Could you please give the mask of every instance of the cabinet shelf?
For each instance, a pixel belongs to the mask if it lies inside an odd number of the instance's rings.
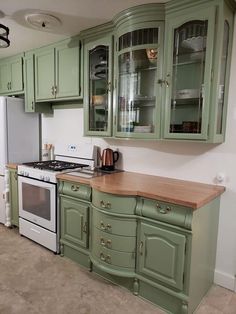
[[[122,75],[128,74],[132,75],[138,73],[138,72],[147,71],[152,71],[157,70],[157,67],[145,67],[141,68],[136,68],[135,70],[131,71],[128,70],[124,71],[120,71],[119,73],[120,77]]]

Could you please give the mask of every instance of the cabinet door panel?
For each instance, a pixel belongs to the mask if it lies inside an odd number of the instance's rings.
[[[112,82],[112,37],[108,36],[98,40],[85,44],[84,50],[85,52],[84,71],[85,81],[85,88],[84,92],[85,96],[84,109],[85,115],[85,119],[84,123],[85,127],[85,135],[91,135],[110,136],[112,127],[111,125],[112,107],[112,93],[113,89]]]
[[[22,91],[23,89],[23,75],[22,58],[18,58],[14,60],[9,64],[10,78],[11,76],[10,86],[10,90],[11,92],[15,92]]]
[[[8,65],[5,61],[4,63],[0,64],[0,92],[3,93],[9,93],[9,80]]]
[[[70,242],[76,245],[82,246],[86,248],[88,247],[88,214],[89,206],[83,203],[76,200],[68,199],[65,197],[61,197],[61,238]]]
[[[19,217],[18,198],[18,188],[17,171],[15,170],[11,170],[10,168],[9,173],[10,190],[9,195],[10,199],[9,199],[11,210],[11,224],[17,226],[19,226]]]
[[[56,47],[56,98],[75,97],[80,95],[80,81],[79,83],[80,75],[80,63],[79,65],[80,55],[79,40],[78,39],[71,41],[69,41],[60,46]]]
[[[54,55],[54,48],[49,48],[51,49],[47,49],[37,52],[35,55],[35,79],[36,87],[35,85],[36,91],[36,100],[43,100],[56,98],[55,97],[54,87],[55,83],[55,77],[54,70],[55,72]]]
[[[139,263],[138,270],[145,275],[178,289],[182,291],[183,285],[183,279],[185,255],[185,248],[186,238],[184,235],[161,228],[160,227],[151,225],[141,222],[139,250]]]
[[[208,139],[208,132],[210,97],[212,62],[212,56],[214,36],[215,10],[209,9],[201,10],[188,15],[184,15],[167,19],[166,43],[167,61],[166,75],[164,81],[166,91],[165,118],[165,123],[164,138],[193,139]]]

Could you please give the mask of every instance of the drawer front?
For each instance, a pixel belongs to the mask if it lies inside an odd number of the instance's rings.
[[[136,213],[143,216],[176,225],[190,229],[191,229],[191,226],[193,209],[186,207],[161,201],[141,198],[138,201],[138,203]]]
[[[108,265],[112,265],[125,268],[134,269],[135,267],[135,252],[131,253],[116,251],[105,248],[102,248],[95,243],[92,247],[92,253],[99,261],[104,263]]]
[[[70,196],[84,200],[90,201],[91,199],[91,192],[92,190],[90,186],[78,183],[62,181],[60,181],[59,184],[59,194],[62,194]]]
[[[93,226],[92,237],[94,245],[100,247],[102,250],[102,248],[106,248],[118,251],[127,252],[135,252],[136,248],[136,237],[128,237],[110,234],[107,233],[100,230]]]
[[[92,211],[93,216],[92,220],[93,224],[93,226],[100,230],[105,232],[107,233],[125,236],[136,236],[136,228],[137,222],[136,224],[136,219],[132,219],[116,217],[112,216],[111,215],[98,212],[93,206],[93,213]]]
[[[111,212],[123,214],[133,214],[135,213],[136,203],[136,199],[135,197],[123,196],[118,196],[113,194],[105,193],[95,190],[93,190],[93,194],[92,201],[93,205],[103,210],[108,210],[106,211]]]

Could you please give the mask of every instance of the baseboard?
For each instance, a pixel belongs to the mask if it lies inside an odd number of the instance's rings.
[[[236,287],[235,276],[230,275],[226,273],[215,270],[214,277],[214,283],[223,287],[229,289],[233,291],[235,291]]]

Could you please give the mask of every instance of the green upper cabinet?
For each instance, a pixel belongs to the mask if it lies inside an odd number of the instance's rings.
[[[76,98],[77,99],[81,97],[81,87],[80,50],[80,41],[77,37],[72,39],[66,40],[54,46],[45,47],[37,50],[35,53],[35,95],[36,101],[72,99]]]
[[[2,59],[0,62],[0,94],[11,95],[19,94],[23,93],[23,87],[24,89],[23,80],[23,54],[21,54],[16,56],[8,58]]]
[[[116,49],[115,54],[115,80],[114,123],[115,127],[114,132],[114,136],[119,137],[144,138],[160,138],[161,89],[157,82],[162,76],[163,50],[164,38],[164,8],[162,4],[152,4],[148,5],[139,6],[129,10],[124,14],[118,15],[115,19],[116,29],[115,27],[116,40],[115,45]]]
[[[112,92],[113,88],[112,73],[112,63],[113,59],[112,46],[112,35],[95,40],[84,44],[84,75],[85,87],[84,94],[85,128],[84,133],[87,135],[111,136],[112,129],[111,125],[112,109]]]
[[[193,6],[192,1],[186,1],[183,8],[183,1],[176,1],[170,2],[167,12],[165,36],[165,73],[163,77],[159,82],[163,89],[163,95],[165,92],[164,111],[164,126],[163,137],[167,139],[200,140],[211,142],[220,142],[224,141],[225,120],[227,99],[228,71],[231,47],[233,14],[223,1],[199,1]]]

